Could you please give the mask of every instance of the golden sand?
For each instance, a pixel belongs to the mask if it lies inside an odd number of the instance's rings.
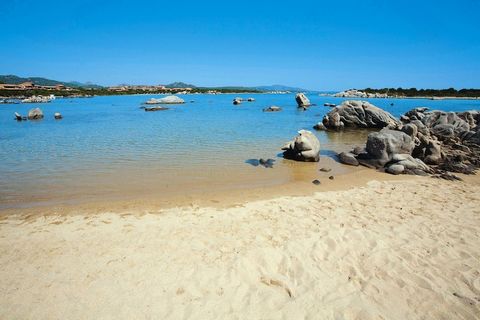
[[[478,319],[480,311],[480,179],[470,176],[466,182],[449,182],[430,178],[402,177],[396,181],[363,181],[362,175],[331,180],[322,178],[322,184],[318,187],[306,182],[291,188],[293,192],[267,199],[242,202],[242,198],[232,199],[229,206],[213,206],[195,200],[183,207],[155,207],[155,203],[139,203],[111,208],[88,206],[61,215],[53,208],[11,212],[0,221],[0,319],[468,319]],[[212,205],[222,203],[223,197],[210,198]],[[344,186],[356,179],[357,187],[349,189]],[[300,186],[305,195],[298,196]]]

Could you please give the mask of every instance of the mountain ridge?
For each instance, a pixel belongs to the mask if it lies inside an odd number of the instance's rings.
[[[75,81],[62,81],[54,80],[42,77],[21,77],[14,75],[0,75],[0,83],[16,84],[20,84],[26,82],[32,82],[37,85],[46,86],[53,86],[62,84],[68,87],[72,87],[77,88],[77,87],[90,88],[102,88],[102,86],[90,83],[82,83]]]
[[[14,75],[0,75],[0,83],[18,84],[30,81],[37,85],[48,86],[53,86],[62,84],[68,87],[79,88],[92,88],[99,89],[106,87],[88,82],[84,83],[76,81],[62,81],[54,80],[42,77],[21,77]],[[198,86],[179,81],[164,85],[168,88],[193,88],[216,89],[231,89],[252,90],[266,92],[279,91],[302,92],[313,92],[315,91],[305,89],[277,84],[272,85],[254,86],[214,86],[210,87],[202,86]]]

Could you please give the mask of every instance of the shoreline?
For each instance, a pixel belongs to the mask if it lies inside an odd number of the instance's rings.
[[[139,194],[108,197],[103,200],[97,200],[80,199],[74,200],[64,199],[48,200],[33,204],[19,205],[0,209],[0,219],[6,216],[32,216],[86,214],[94,212],[99,213],[103,211],[136,210],[147,211],[151,210],[196,207],[209,207],[222,209],[234,207],[253,201],[267,200],[279,197],[293,197],[312,196],[317,192],[340,191],[364,186],[370,181],[388,181],[409,180],[419,178],[405,175],[395,176],[360,166],[358,167],[345,166],[328,157],[324,157],[316,169],[312,163],[303,163],[303,165],[312,165],[295,169],[295,178],[280,182],[276,182],[271,185],[266,184],[252,187],[240,183],[233,187],[221,189],[219,188],[211,190],[206,189],[186,192],[179,190],[168,193]],[[335,170],[328,172],[321,172],[318,168],[323,167],[330,168],[337,166],[346,171]],[[321,184],[316,186],[311,182],[316,179],[320,180]],[[259,168],[259,170],[276,170]],[[328,179],[333,175],[333,180]]]
[[[248,180],[251,175],[230,185],[226,185],[219,181],[215,181],[215,187],[206,182],[200,184],[195,188],[190,187],[186,193],[181,184],[172,189],[161,187],[140,192],[134,189],[122,190],[123,194],[116,194],[101,196],[72,198],[67,196],[48,198],[39,198],[33,202],[0,203],[0,219],[10,216],[23,216],[78,215],[116,211],[134,210],[145,211],[179,208],[205,207],[219,209],[226,209],[243,205],[250,202],[269,200],[281,197],[297,197],[312,196],[319,192],[347,191],[356,188],[363,187],[371,181],[389,182],[402,181],[414,181],[423,177],[408,175],[393,175],[377,170],[361,166],[350,166],[342,164],[327,156],[322,156],[319,163],[306,163],[288,162],[286,167],[264,168],[251,168],[255,170],[267,170],[264,177],[257,181]],[[480,175],[467,175],[455,173],[467,183],[480,183]],[[321,182],[318,186],[311,182],[317,179]],[[326,168],[332,171],[322,172],[319,168]],[[272,181],[272,175],[277,177]]]
[[[78,200],[72,201],[66,200],[52,203],[48,202],[20,207],[13,207],[0,209],[0,221],[9,217],[30,218],[53,216],[70,216],[96,214],[101,214],[107,212],[120,212],[129,211],[146,212],[158,210],[186,209],[197,208],[227,209],[245,205],[251,202],[272,200],[277,198],[288,197],[298,198],[303,197],[313,197],[316,193],[333,192],[341,192],[364,187],[372,181],[376,181],[388,183],[401,182],[411,182],[427,180],[439,181],[435,178],[410,175],[394,175],[361,166],[355,167],[346,166],[350,171],[334,175],[334,179],[330,180],[331,172],[318,172],[310,168],[301,172],[305,175],[294,181],[287,181],[270,185],[252,187],[240,186],[231,189],[221,190],[207,190],[185,193],[176,193],[164,195],[156,194],[151,194],[143,196],[136,195],[119,201],[119,197],[113,197],[102,200]],[[476,185],[480,185],[480,175],[466,175],[457,173],[464,183]],[[320,185],[316,185],[311,182],[316,179],[320,180]]]
[[[107,209],[87,215],[2,216],[0,223],[0,248],[1,278],[0,317],[29,319],[60,318],[67,313],[70,319],[103,318],[129,319],[136,318],[260,318],[281,319],[288,315],[294,318],[390,318],[409,319],[440,318],[473,319],[480,311],[480,264],[480,210],[480,179],[476,176],[465,182],[454,182],[418,177],[395,181],[372,181],[347,190],[318,192],[305,196],[282,196],[264,200],[256,200],[223,208],[193,206],[151,210],[128,208]]]

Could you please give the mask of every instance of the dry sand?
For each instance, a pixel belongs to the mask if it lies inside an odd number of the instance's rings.
[[[369,182],[366,186],[342,191],[319,192],[305,197],[281,197],[268,200],[254,201],[228,208],[214,208],[194,206],[161,210],[134,210],[97,213],[89,215],[5,215],[0,222],[0,319],[400,319],[480,319],[480,184],[476,178],[468,182],[452,182],[413,177],[405,181]]]

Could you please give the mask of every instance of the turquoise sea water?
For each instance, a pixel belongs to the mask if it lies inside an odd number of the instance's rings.
[[[111,96],[74,99],[58,99],[46,104],[0,105],[0,209],[22,205],[32,205],[49,201],[65,201],[114,196],[119,197],[127,193],[172,189],[176,192],[187,192],[196,186],[221,187],[230,183],[232,188],[237,184],[245,186],[250,183],[259,185],[271,183],[273,176],[279,181],[292,173],[284,168],[293,165],[277,156],[283,143],[294,137],[299,129],[311,129],[330,109],[322,105],[327,102],[339,104],[345,99],[310,95],[311,102],[318,104],[305,111],[297,111],[294,95],[249,94],[245,95],[191,95],[181,96],[187,104],[170,106],[170,111],[146,112],[139,108],[143,102],[157,95]],[[375,99],[369,99],[370,102],[398,116],[414,107],[423,106],[450,111],[480,109],[480,100]],[[322,155],[328,156],[364,141],[366,133],[334,133],[316,132],[322,144]],[[40,107],[46,116],[43,120],[18,122],[13,120],[14,111],[25,115],[32,107]],[[277,164],[271,172],[252,167],[244,160],[261,157],[277,159]],[[245,98],[254,97],[257,101],[234,106],[231,101],[237,96]],[[272,105],[282,106],[283,112],[265,113],[261,109]],[[62,112],[64,120],[53,120],[54,112]]]

